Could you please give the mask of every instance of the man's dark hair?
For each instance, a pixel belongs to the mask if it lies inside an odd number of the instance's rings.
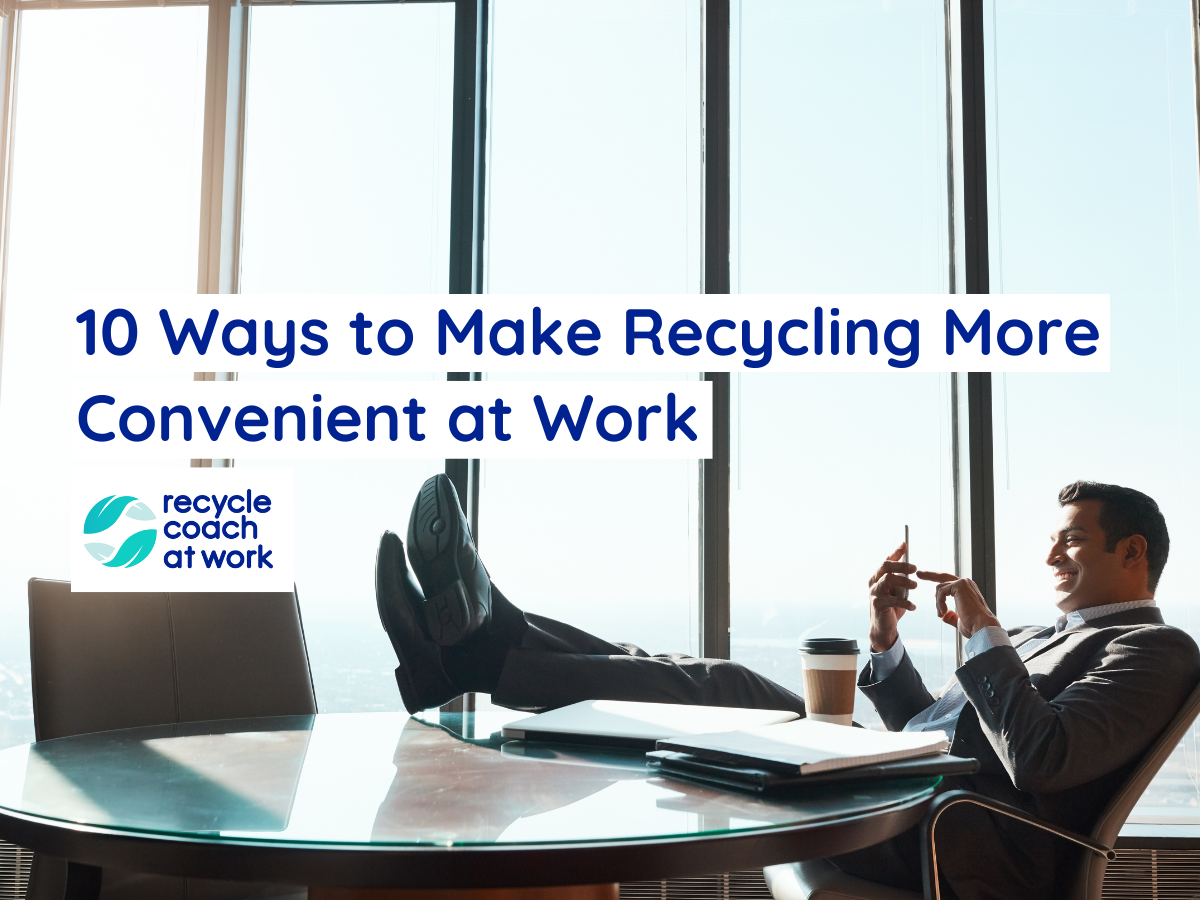
[[[1115,485],[1084,481],[1077,481],[1061,489],[1058,496],[1059,506],[1091,500],[1101,501],[1099,524],[1105,533],[1105,552],[1114,552],[1119,541],[1133,535],[1140,535],[1147,541],[1148,586],[1151,593],[1155,590],[1168,557],[1169,537],[1166,522],[1156,502],[1146,494],[1130,488]]]

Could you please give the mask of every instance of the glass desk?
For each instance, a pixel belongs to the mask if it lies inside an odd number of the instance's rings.
[[[411,718],[401,713],[340,714],[236,720],[138,728],[57,739],[0,751],[0,839],[87,865],[154,873],[346,888],[523,888],[697,876],[849,851],[887,838],[919,822],[932,797],[938,778],[817,787],[766,799],[662,778],[646,767],[642,753],[500,740],[499,727],[519,714],[434,712]]]

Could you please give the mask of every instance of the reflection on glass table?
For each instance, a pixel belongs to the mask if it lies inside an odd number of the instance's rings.
[[[118,830],[200,838],[211,842],[256,841],[299,844],[410,845],[450,846],[644,840],[799,826],[908,805],[929,797],[937,779],[912,779],[862,787],[831,786],[771,800],[663,779],[648,769],[641,753],[500,740],[499,729],[521,713],[440,714],[435,711],[415,718],[393,713],[341,714],[156,726],[52,740],[0,752],[0,820],[4,811]]]

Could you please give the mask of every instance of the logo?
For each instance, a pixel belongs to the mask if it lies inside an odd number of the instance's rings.
[[[86,542],[83,546],[93,558],[110,568],[130,568],[137,565],[147,558],[153,549],[157,538],[157,527],[145,528],[143,524],[156,518],[150,508],[133,496],[118,496],[112,495],[104,498],[91,507],[85,519],[83,531],[85,535],[102,536],[107,540]]]

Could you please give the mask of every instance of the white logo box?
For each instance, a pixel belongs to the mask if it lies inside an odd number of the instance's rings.
[[[141,592],[164,591],[201,592],[270,592],[294,589],[294,476],[291,468],[77,468],[73,473],[72,512],[69,530],[72,590],[87,592]],[[153,547],[146,532],[153,530]]]

